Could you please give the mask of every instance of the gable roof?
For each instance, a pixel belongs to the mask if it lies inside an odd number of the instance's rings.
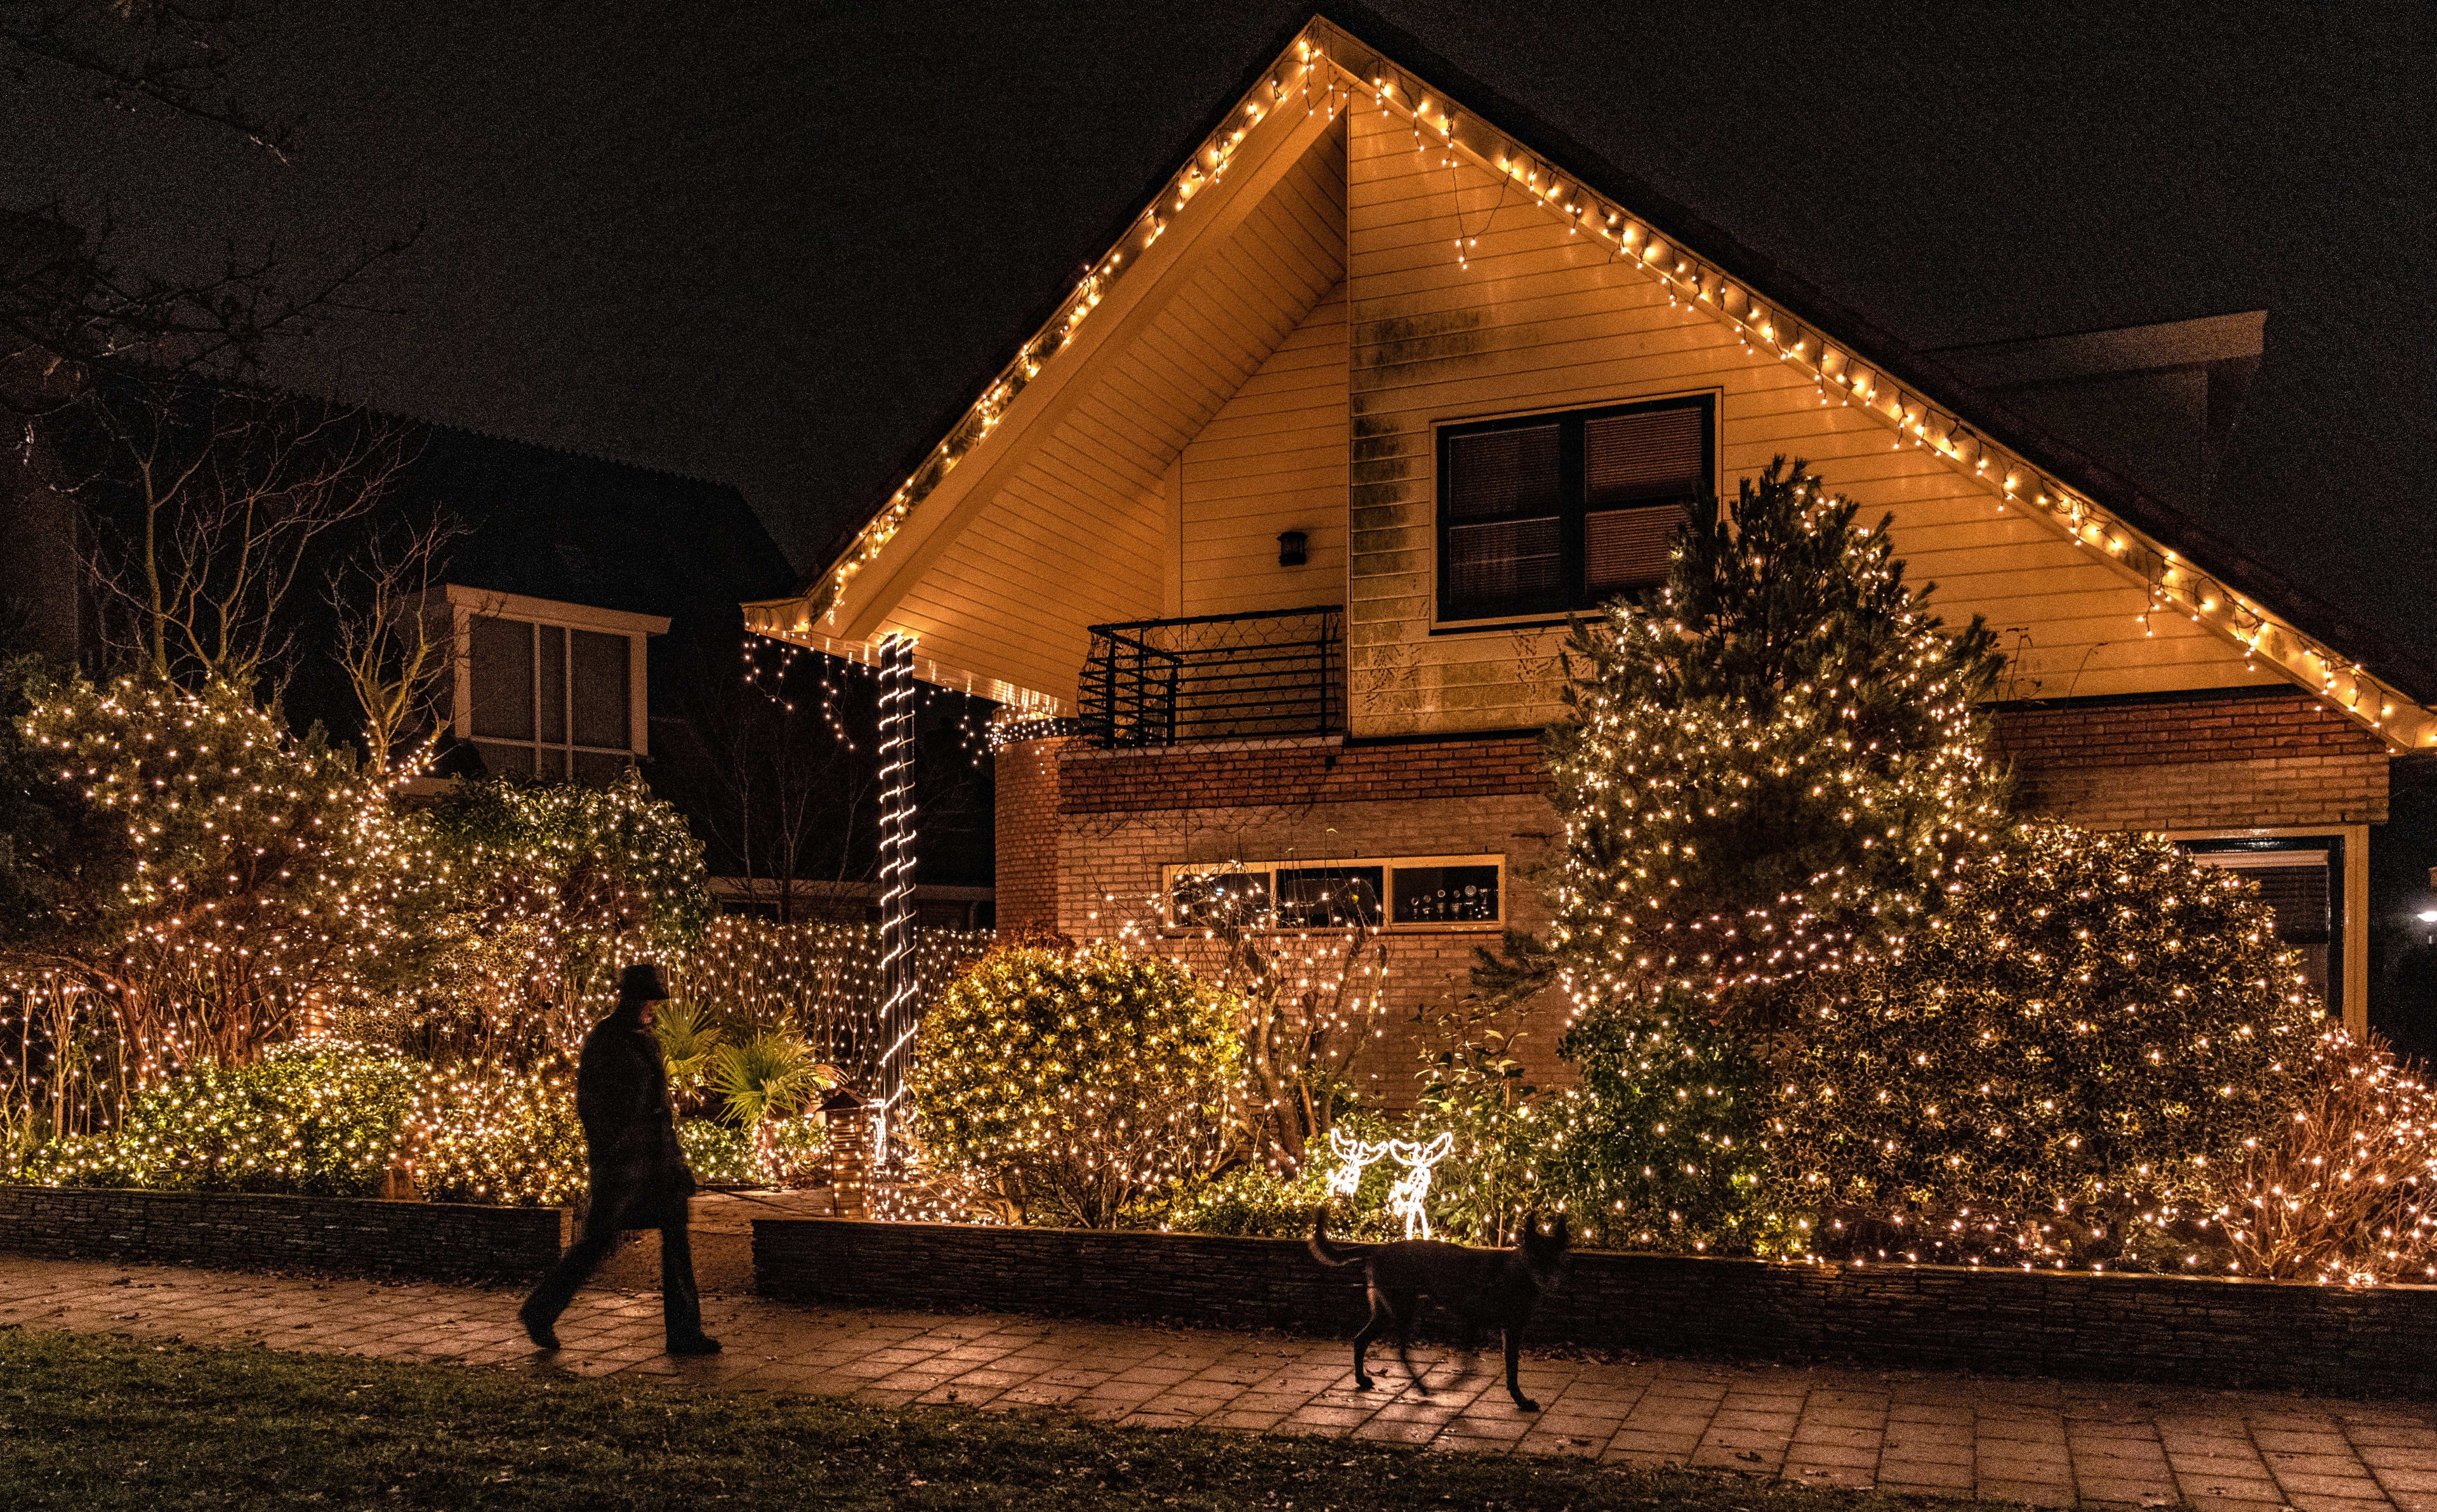
[[[1225,239],[1339,104],[1357,103],[1387,113],[1476,166],[1502,175],[1521,195],[1739,335],[1837,391],[1904,443],[1928,450],[2143,585],[2156,610],[2182,614],[2403,748],[2437,748],[2437,671],[2374,634],[2122,474],[2060,438],[1972,381],[1970,356],[1920,353],[1643,181],[1582,148],[1374,16],[1319,14],[1296,31],[1046,319],[798,597],[746,605],[749,629],[852,655],[884,630],[892,605],[1007,478],[1020,437],[1046,431],[1075,400],[1061,388],[1110,343],[1136,336],[1158,304],[1149,295]],[[1055,707],[1055,697],[936,667],[922,674],[1015,704]]]

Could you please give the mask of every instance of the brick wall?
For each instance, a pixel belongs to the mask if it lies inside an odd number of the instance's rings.
[[[1532,930],[1547,922],[1528,876],[1558,830],[1534,735],[1368,744],[1274,741],[1106,753],[1076,741],[1042,740],[1006,746],[999,755],[999,907],[1002,923],[1048,922],[1081,939],[1150,922],[1164,865],[1236,859],[1264,860],[1490,853],[1508,857],[1508,921]],[[2296,689],[2004,707],[1993,710],[1999,743],[2015,766],[2023,808],[2102,828],[2200,829],[2379,823],[2386,819],[2387,752],[2376,737]],[[1461,996],[1481,933],[1391,934],[1391,988],[1374,1070],[1410,1069],[1416,1010]],[[1524,1062],[1542,1082],[1563,1078],[1551,1022],[1520,1046]],[[1410,1080],[1379,1084],[1391,1107],[1411,1096]]]
[[[1063,762],[1060,811],[1066,814],[1239,806],[1248,802],[1287,806],[1341,802],[1541,794],[1547,788],[1536,734],[1363,745],[1315,742],[1231,744],[1141,752],[1074,751]]]
[[[2388,753],[2378,737],[2298,689],[2158,700],[2003,707],[1994,711],[1999,745],[2016,766],[2019,802],[2026,808],[2096,827],[2189,829],[2384,823],[2387,811]]]
[[[1071,738],[1052,738],[1008,743],[994,754],[995,903],[997,927],[1004,930],[1031,926],[1055,927],[1058,910],[1057,837],[1060,752],[1071,743]]]
[[[1255,788],[1240,793],[1233,806],[1071,812],[1061,815],[1058,846],[1060,928],[1079,939],[1115,934],[1128,924],[1155,929],[1163,865],[1238,860],[1347,860],[1400,856],[1495,854],[1507,858],[1507,922],[1537,931],[1548,919],[1529,875],[1559,830],[1537,776],[1524,792],[1419,796],[1375,768],[1371,791],[1388,786],[1396,797],[1269,802],[1275,793],[1366,791],[1350,784]],[[1391,1109],[1408,1106],[1413,1095],[1418,1010],[1451,1001],[1466,991],[1475,948],[1498,943],[1494,929],[1393,931],[1379,937],[1387,951],[1388,987],[1360,1074]],[[1555,1025],[1522,1040],[1517,1054],[1544,1085],[1570,1075],[1554,1056]],[[1196,942],[1170,937],[1163,948],[1193,959]],[[1069,759],[1061,765],[1068,780],[1091,762]],[[1428,758],[1428,747],[1377,747]]]
[[[2211,1382],[2405,1396],[2437,1393],[2437,1356],[2425,1344],[2437,1323],[2437,1288],[2343,1289],[2272,1282],[1900,1266],[1851,1268],[1589,1251],[1574,1255],[1563,1285],[1541,1304],[1526,1342],[1674,1354],[1862,1362],[1914,1368]],[[1060,1315],[1173,1319],[1225,1329],[1270,1327],[1350,1337],[1367,1312],[1359,1269],[1325,1270],[1295,1241],[1190,1235],[805,1220],[755,1221],[756,1286],[764,1295],[835,1305],[926,1309],[976,1307]]]
[[[106,1258],[135,1262],[196,1264],[215,1267],[325,1270],[352,1274],[445,1278],[531,1279],[555,1262],[567,1236],[570,1217],[563,1209],[212,1192],[168,1192],[0,1186],[0,1248],[49,1258]]]

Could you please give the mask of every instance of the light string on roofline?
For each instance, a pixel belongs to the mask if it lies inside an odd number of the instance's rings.
[[[810,599],[748,616],[750,627],[767,635],[802,637],[819,621],[833,625],[847,582],[885,549],[912,512],[997,425],[1018,393],[1060,352],[1129,269],[1128,254],[1148,249],[1201,191],[1223,179],[1254,127],[1300,95],[1306,115],[1332,119],[1363,88],[1390,119],[1402,111],[1419,145],[1434,130],[1443,149],[1502,176],[1500,207],[1510,186],[1609,249],[1609,255],[1660,283],[1674,304],[1706,309],[1752,351],[1766,350],[1814,378],[1824,403],[1830,391],[1895,432],[1893,446],[1925,449],[2000,494],[1999,513],[2025,502],[2078,542],[2153,585],[2151,600],[2241,646],[2248,669],[2263,657],[2310,679],[2317,697],[2400,746],[2437,746],[2437,721],[2423,720],[2411,731],[2393,724],[2399,699],[2386,685],[2092,503],[1841,346],[1776,309],[1717,268],[1582,184],[1328,21],[1317,17],[1244,96],[1148,207],[868,524]],[[1466,234],[1459,209],[1458,265],[1468,269],[1478,237]]]
[[[809,632],[815,621],[835,625],[838,602],[849,581],[884,549],[912,512],[998,424],[1024,388],[1072,341],[1077,331],[1132,266],[1128,260],[1155,245],[1174,215],[1185,213],[1192,200],[1225,178],[1254,129],[1300,96],[1304,117],[1331,121],[1352,102],[1352,90],[1324,66],[1324,57],[1306,35],[1246,94],[1113,246],[1095,263],[1047,322],[1031,338],[859,533],[790,628]]]
[[[1322,20],[1312,29],[1332,35],[1318,54],[1350,80],[1369,88],[1384,114],[1402,110],[1418,139],[1434,130],[1446,152],[1469,158],[1559,220],[1610,248],[1610,259],[1635,267],[1668,289],[1671,306],[1700,307],[1733,332],[1747,352],[1766,351],[1813,377],[1824,405],[1830,391],[1894,431],[1893,447],[1925,449],[2000,495],[2000,513],[2024,499],[2084,548],[2115,562],[2145,583],[2145,608],[2135,619],[2153,637],[2152,614],[2174,611],[2240,647],[2249,670],[2262,656],[2309,679],[2309,689],[2326,705],[2361,722],[2396,747],[2437,746],[2437,721],[2422,721],[2416,733],[2393,727],[2399,696],[2353,659],[2341,657],[2043,472],[1824,336],[1800,324],[1709,263],[1593,192],[1478,116],[1461,113],[1441,95],[1376,52],[1363,69],[1345,61],[1371,51]],[[1468,269],[1479,238],[1466,235],[1458,200],[1458,265]]]

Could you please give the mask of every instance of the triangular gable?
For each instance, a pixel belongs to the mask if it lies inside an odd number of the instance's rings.
[[[900,489],[800,598],[745,606],[749,629],[849,653],[888,629],[906,595],[1078,408],[1127,342],[1140,339],[1176,293],[1247,221],[1350,102],[1406,123],[1417,141],[1504,177],[1526,200],[1751,344],[1783,361],[1886,429],[1892,445],[1920,448],[1987,490],[1994,507],[2038,522],[2142,588],[2155,613],[2182,616],[2402,747],[2437,747],[2437,717],[2338,648],[2341,622],[2170,510],[2011,416],[1937,367],[1804,291],[1791,275],[1740,276],[1709,254],[1731,245],[1714,231],[1681,237],[1641,211],[1659,208],[1647,192],[1614,195],[1464,105],[1335,22],[1319,16],[1302,30]],[[1062,699],[994,678],[974,687],[1038,708],[1061,709]],[[1692,218],[1678,210],[1664,218],[1683,230]],[[1761,271],[1760,260],[1743,254],[1736,266]]]

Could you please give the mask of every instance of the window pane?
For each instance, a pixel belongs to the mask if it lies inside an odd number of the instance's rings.
[[[537,708],[541,741],[555,743],[566,740],[566,631],[560,626],[542,626],[538,627],[539,655],[537,667]]]
[[[488,776],[531,778],[535,773],[535,753],[533,747],[486,741],[475,741],[475,747],[482,759],[485,773]]]
[[[528,622],[478,617],[472,621],[470,641],[474,735],[530,740],[534,738],[534,627]]]
[[[1247,926],[1265,923],[1270,905],[1270,878],[1267,871],[1180,874],[1173,879],[1171,898],[1171,919],[1178,925],[1205,926],[1231,920]]]
[[[1609,511],[1587,516],[1585,523],[1585,576],[1587,592],[1594,598],[1663,582],[1669,574],[1669,552],[1676,528],[1687,518],[1680,505],[1668,504],[1648,508]]]
[[[1499,919],[1499,867],[1492,865],[1441,867],[1397,867],[1394,872],[1393,923],[1494,923]]]
[[[1446,470],[1443,492],[1449,520],[1463,520],[1554,513],[1562,508],[1559,426],[1552,424],[1450,437],[1446,443]]]
[[[615,783],[632,763],[630,756],[579,750],[572,753],[572,777],[575,782],[588,786],[606,787]]]
[[[2334,870],[2327,851],[2296,847],[2267,850],[2198,850],[2192,859],[2235,872],[2258,884],[2262,898],[2273,912],[2277,939],[2300,952],[2308,987],[2323,999],[2330,995],[2329,975],[2335,930]]]
[[[1280,928],[1334,928],[1359,921],[1375,927],[1380,922],[1382,868],[1375,867],[1280,868],[1276,873],[1277,923]]]
[[[1462,618],[1555,611],[1565,609],[1560,551],[1559,521],[1552,517],[1484,525],[1451,526],[1446,534],[1445,618]]]
[[[630,750],[632,744],[629,719],[629,638],[623,635],[580,631],[571,633],[575,744]]]
[[[1683,406],[1605,417],[1587,422],[1584,427],[1585,502],[1591,508],[1658,499],[1679,500],[1707,494],[1707,461],[1703,441],[1704,410],[1701,406]]]

